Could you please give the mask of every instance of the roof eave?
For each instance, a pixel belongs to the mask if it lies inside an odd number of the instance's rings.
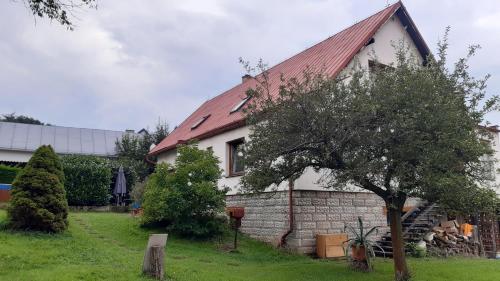
[[[428,57],[431,53],[430,49],[425,41],[422,36],[413,20],[409,14],[404,4],[400,1],[400,6],[395,12],[402,24],[405,26],[408,33],[414,42],[425,63]]]
[[[221,134],[228,131],[243,127],[246,125],[246,121],[243,117],[243,119],[234,121],[223,126],[214,129],[194,137],[187,140],[179,140],[174,144],[171,145],[149,153],[148,156],[154,156],[174,149],[179,145],[185,144],[193,140],[201,140],[209,138],[213,136]]]

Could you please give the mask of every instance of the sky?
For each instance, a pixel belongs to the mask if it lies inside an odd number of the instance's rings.
[[[286,1],[258,0],[247,1],[223,0],[196,0],[171,1],[163,0],[100,0],[97,9],[80,9],[74,11],[75,31],[70,31],[55,22],[33,17],[22,1],[0,1],[0,114],[13,113],[27,115],[55,125],[116,130],[151,128],[161,119],[168,122],[172,128],[177,125],[205,101],[240,83],[245,70],[238,62],[239,57],[254,63],[260,58],[271,66],[369,16],[395,1],[377,0],[290,0]],[[483,47],[470,62],[472,74],[479,76],[491,74],[487,95],[500,93],[500,0],[405,0],[404,5],[433,52],[447,25],[451,26],[449,59],[453,61],[466,54],[468,45],[479,44]],[[500,113],[491,113],[486,117],[492,124],[500,124]]]

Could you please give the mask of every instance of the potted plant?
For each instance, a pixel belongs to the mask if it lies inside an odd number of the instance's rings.
[[[345,226],[345,231],[348,230],[352,234],[353,238],[347,240],[345,243],[347,243],[345,250],[347,255],[349,247],[351,250],[351,257],[353,261],[353,265],[357,268],[368,270],[372,269],[372,266],[370,258],[374,256],[373,247],[378,247],[378,245],[368,237],[374,233],[378,233],[378,227],[372,227],[369,231],[365,232],[362,219],[358,216],[358,228],[356,229],[349,225]]]

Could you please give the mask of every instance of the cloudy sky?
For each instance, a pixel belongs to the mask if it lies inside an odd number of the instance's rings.
[[[260,0],[245,1],[223,0],[172,1],[162,0],[100,0],[98,9],[76,11],[75,30],[70,32],[56,23],[34,18],[20,1],[5,0],[0,2],[0,114],[13,112],[32,116],[49,123],[66,126],[124,130],[153,126],[159,118],[167,121],[172,127],[178,124],[203,102],[240,82],[244,70],[238,62],[239,57],[255,62],[259,58],[272,65],[293,55],[383,8],[386,4],[386,0],[294,0],[282,1]],[[432,0],[405,0],[405,5],[428,44],[434,51],[436,43],[446,26],[452,26],[450,58],[454,59],[465,54],[467,45],[475,43],[482,45],[482,50],[471,62],[472,70],[476,75],[492,74],[488,92],[500,93],[500,2],[496,0]],[[500,114],[490,114],[489,118],[491,122],[500,124]]]

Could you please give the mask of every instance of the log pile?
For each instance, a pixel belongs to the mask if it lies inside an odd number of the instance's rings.
[[[482,255],[481,247],[478,239],[474,239],[474,236],[467,236],[460,233],[458,223],[455,221],[450,221],[446,222],[442,222],[440,226],[433,227],[431,231],[424,236],[424,240],[427,245],[427,252],[432,255],[437,256],[444,257],[460,255],[461,256],[478,256]]]

